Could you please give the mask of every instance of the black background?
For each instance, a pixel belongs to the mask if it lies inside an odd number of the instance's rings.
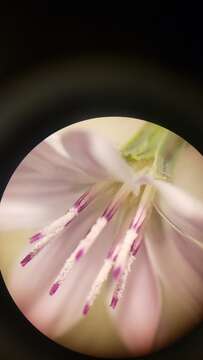
[[[203,64],[202,28],[201,19],[198,15],[198,9],[184,7],[167,11],[153,8],[141,15],[138,11],[121,16],[20,16],[1,16],[0,21],[0,118],[1,128],[0,135],[1,157],[1,190],[5,187],[9,177],[19,162],[32,147],[49,134],[69,123],[96,116],[115,115],[133,116],[148,119],[166,126],[178,133],[188,140],[203,153],[202,98]],[[72,357],[80,359],[83,355],[75,354],[51,342],[35,330],[19,312],[8,295],[5,286],[1,280],[0,315],[0,359],[62,359]],[[203,359],[203,327],[201,326],[188,336],[169,348],[151,356],[150,359]]]

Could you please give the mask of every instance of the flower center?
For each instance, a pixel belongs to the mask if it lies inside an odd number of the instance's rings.
[[[111,305],[114,309],[125,288],[126,281],[132,264],[140,247],[144,229],[144,225],[149,214],[150,209],[154,192],[150,185],[143,186],[142,190],[138,184],[139,191],[132,192],[126,184],[113,184],[109,182],[96,185],[81,195],[75,202],[65,215],[56,220],[51,224],[35,234],[29,239],[32,247],[31,251],[22,259],[21,264],[24,267],[40,252],[53,241],[57,241],[58,236],[69,226],[80,213],[104,192],[113,189],[114,193],[110,202],[87,233],[67,259],[53,283],[49,291],[49,295],[54,295],[63,283],[71,269],[86,255],[106,226],[110,224],[115,214],[124,208],[128,214],[125,220],[128,229],[119,235],[110,246],[105,260],[94,282],[84,305],[83,314],[86,315],[92,305],[105,281],[111,273],[115,283],[115,288],[112,297]],[[135,210],[135,203],[138,203],[137,210]]]
[[[147,171],[154,177],[165,178],[169,176],[171,171],[171,165],[175,148],[179,148],[182,143],[176,135],[174,138],[172,133],[168,135],[168,131],[158,126],[148,124],[140,133],[133,137],[129,143],[120,151],[122,155],[130,165],[143,175],[139,177],[137,182],[134,190],[130,189],[127,184],[107,182],[97,184],[81,195],[64,215],[45,228],[33,235],[30,240],[31,246],[31,251],[22,259],[21,264],[24,267],[47,246],[53,241],[57,241],[59,235],[69,227],[76,217],[87,207],[101,196],[109,191],[111,195],[111,199],[109,203],[84,237],[80,241],[72,253],[66,260],[50,288],[49,293],[52,297],[62,285],[68,274],[71,270],[88,252],[103,231],[112,221],[113,217],[124,209],[126,214],[122,228],[120,233],[111,244],[103,264],[93,283],[83,309],[83,314],[86,315],[100,291],[103,284],[111,273],[115,284],[110,305],[114,309],[122,296],[131,267],[141,246],[145,227],[151,211],[153,198],[155,191],[151,185],[144,185],[140,178],[145,178],[143,174]]]

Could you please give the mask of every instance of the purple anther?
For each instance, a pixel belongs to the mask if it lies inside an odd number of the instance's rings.
[[[135,229],[137,233],[138,233],[141,227],[142,227],[143,221],[142,222],[138,222],[137,225],[136,223],[134,227],[133,225],[133,229]]]
[[[117,279],[121,272],[121,267],[119,266],[113,270],[112,274],[115,280],[116,279]]]
[[[105,210],[102,216],[103,217],[109,222],[112,218],[118,209],[118,204],[113,205],[115,206],[108,206]]]
[[[53,284],[49,292],[49,293],[51,296],[55,294],[58,289],[60,285],[60,284],[61,283],[57,282]]]
[[[23,267],[26,265],[28,264],[26,263],[29,263],[32,259],[34,255],[31,253],[30,253],[24,258],[23,259],[20,263]]]
[[[75,260],[77,261],[83,256],[84,252],[84,251],[85,250],[82,249],[78,250],[78,251],[75,256]]]
[[[138,232],[144,221],[146,216],[146,212],[144,208],[143,208],[140,213],[138,218],[134,224],[133,221],[130,227],[134,229]]]
[[[131,246],[130,251],[132,254],[134,249],[135,244],[135,240],[134,240]]]
[[[139,249],[139,246],[138,246],[134,248],[133,251],[133,255],[134,257],[137,253]]]
[[[137,253],[139,249],[141,244],[141,240],[137,241],[134,242],[131,252],[132,250],[132,254],[134,257]]]
[[[88,303],[86,304],[85,305],[83,309],[83,315],[87,315],[88,311],[89,313],[90,307]]]
[[[89,194],[89,190],[88,192],[86,192],[82,195],[81,196],[74,204],[74,206],[78,211],[79,212],[86,207],[88,203],[87,200],[84,204],[83,201],[87,196]]]
[[[40,232],[38,233],[37,233],[30,238],[30,243],[33,243],[43,238],[43,234]]]
[[[110,306],[111,306],[114,310],[118,302],[118,298],[114,296],[112,297],[114,298],[112,298]]]
[[[89,203],[87,200],[86,202],[85,202],[77,207],[77,209],[78,213],[79,213],[86,208]]]
[[[118,254],[115,254],[114,258],[113,256],[113,261],[115,262],[118,256]]]
[[[107,255],[107,259],[108,259],[112,258],[114,251],[112,248],[111,251],[110,249]]]

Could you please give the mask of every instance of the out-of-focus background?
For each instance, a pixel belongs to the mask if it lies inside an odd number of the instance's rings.
[[[84,119],[90,115],[130,115],[153,120],[169,126],[182,135],[201,151],[203,130],[201,121],[202,117],[201,101],[203,76],[203,53],[201,20],[198,15],[198,10],[184,7],[166,12],[153,6],[142,14],[134,10],[132,15],[114,16],[16,16],[0,16],[0,116],[1,130],[0,135],[1,157],[1,192],[5,187],[9,177],[19,162],[32,147],[49,134],[70,122]],[[2,280],[1,286],[0,309],[1,322],[0,327],[0,359],[37,359],[61,359],[70,356],[69,352],[46,339],[34,329],[30,325],[17,310],[9,296]],[[181,359],[201,359],[203,355],[202,341],[203,329],[200,327],[189,336],[167,350],[151,357],[155,359]],[[53,112],[50,103],[57,97],[57,105]],[[102,66],[103,62],[108,65],[108,77]],[[81,355],[71,354],[76,358],[81,358]],[[101,63],[97,71],[97,62]],[[86,88],[88,77],[90,82]],[[59,103],[62,94],[63,101]],[[95,96],[95,88],[98,92]]]

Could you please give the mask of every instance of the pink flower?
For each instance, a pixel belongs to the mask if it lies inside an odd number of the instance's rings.
[[[76,129],[69,132],[56,133],[36,147],[21,163],[12,177],[4,194],[1,205],[1,228],[33,228],[37,229],[13,270],[8,286],[10,292],[16,303],[25,315],[38,329],[51,338],[55,338],[71,327],[83,316],[87,316],[96,297],[99,293],[104,282],[108,279],[110,283],[107,304],[118,331],[126,346],[135,354],[150,352],[158,335],[167,331],[162,319],[165,303],[163,292],[163,285],[178,297],[184,297],[185,302],[194,303],[199,310],[203,303],[203,273],[202,256],[203,206],[201,202],[170,182],[156,178],[149,167],[139,170],[133,169],[106,138],[92,131]]]

